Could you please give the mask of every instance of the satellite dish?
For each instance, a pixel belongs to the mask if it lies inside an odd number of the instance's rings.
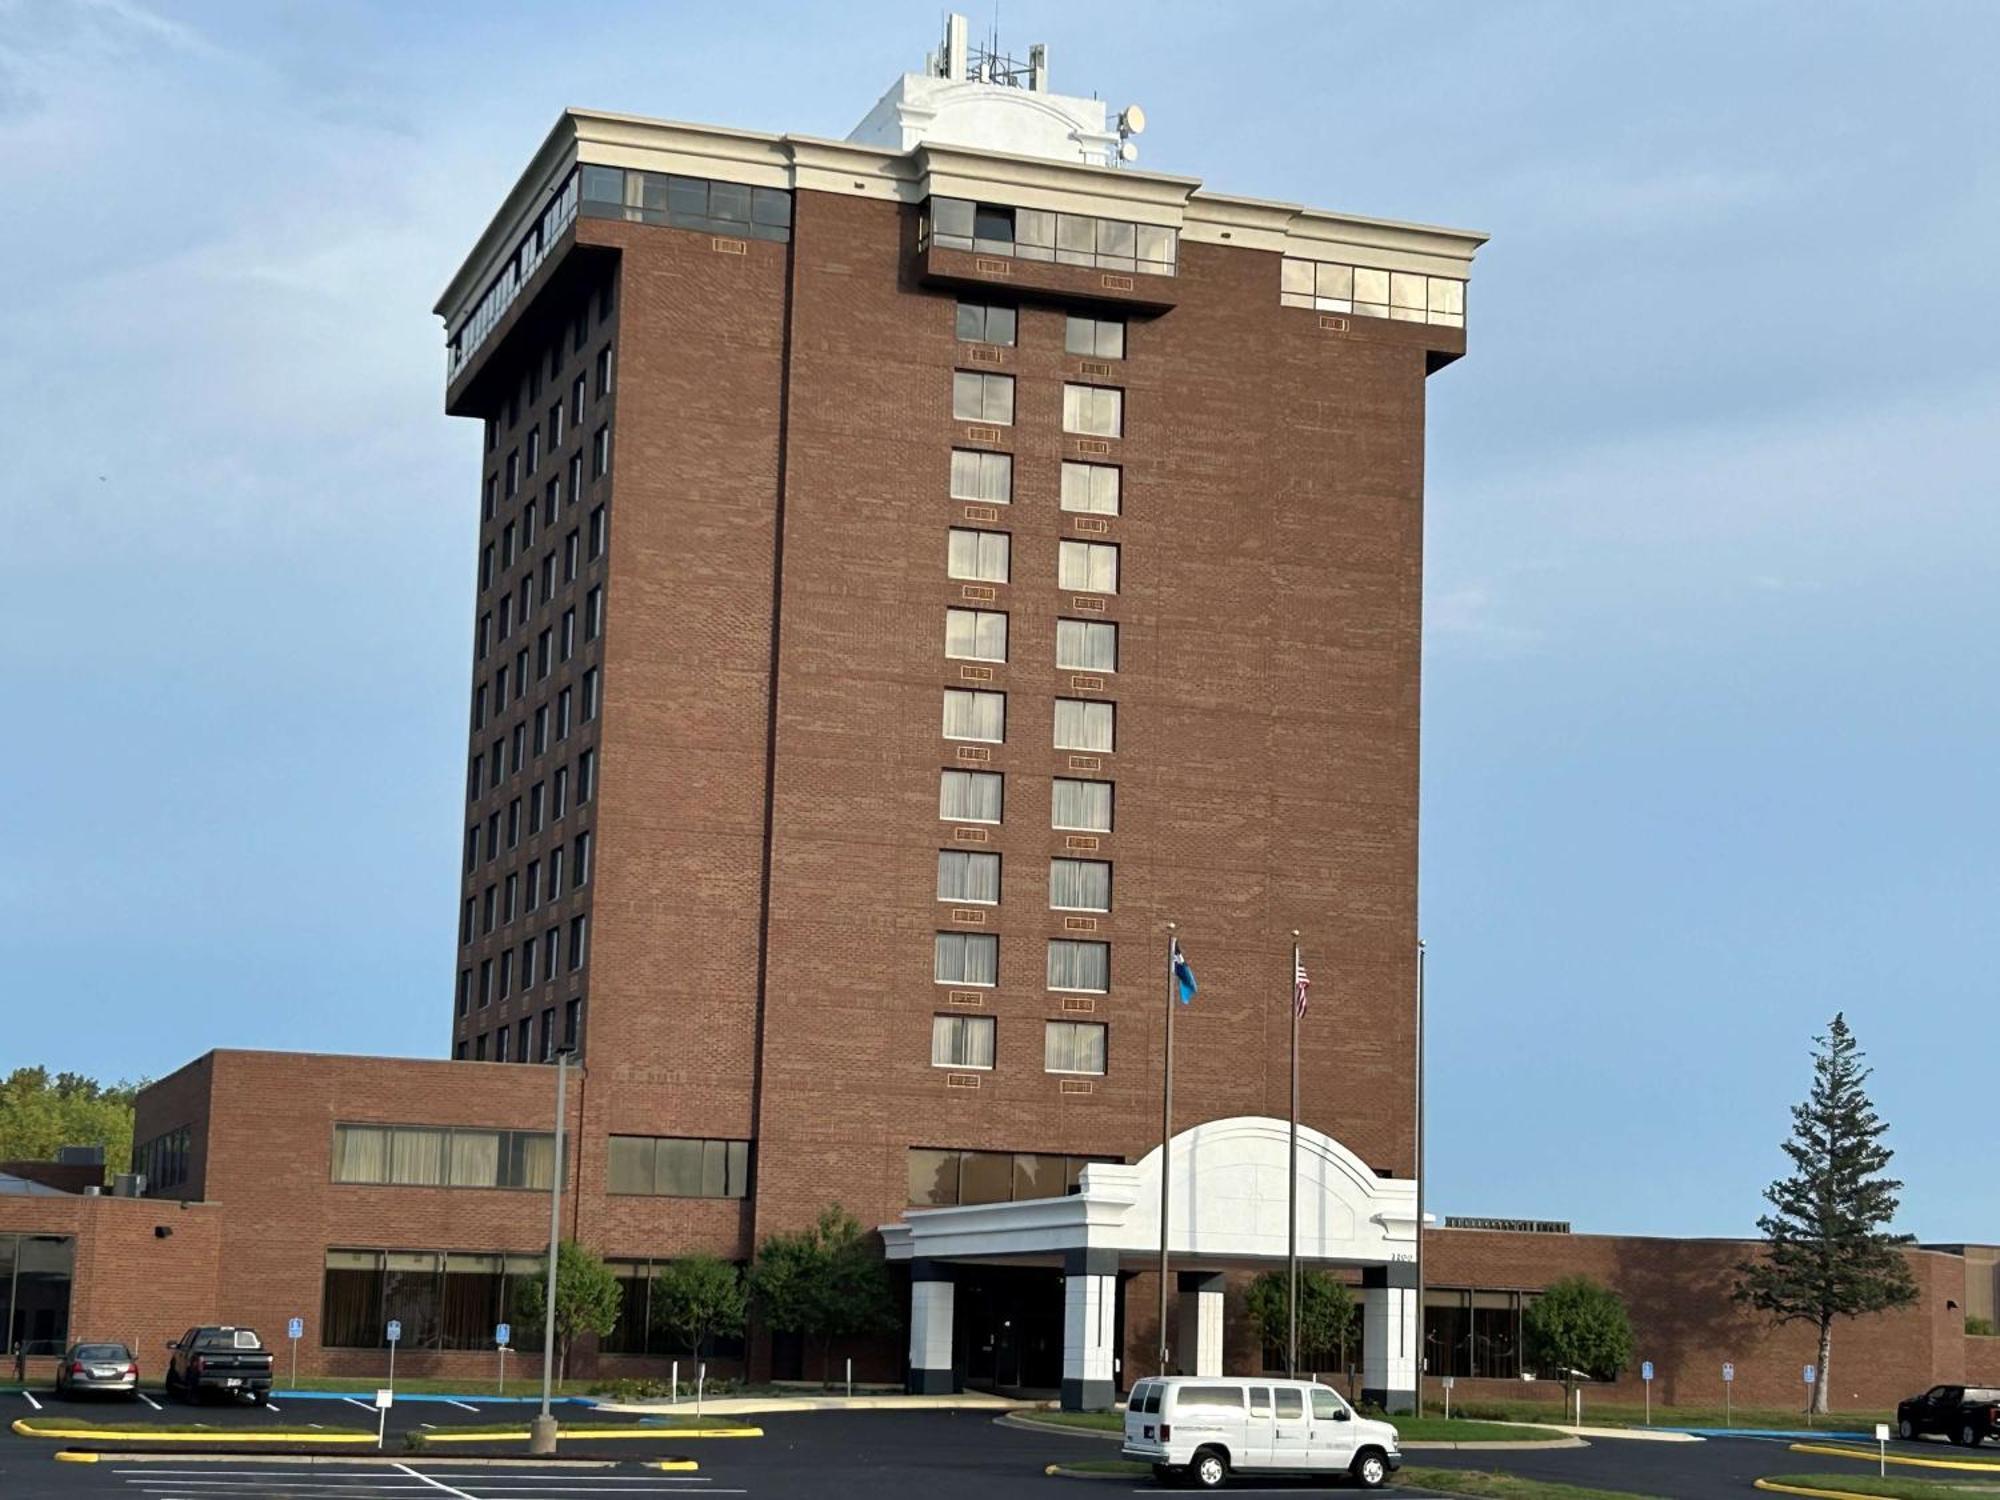
[[[1137,103],[1127,107],[1120,117],[1120,125],[1121,133],[1128,135],[1142,134],[1146,123],[1145,111]]]
[[[1120,143],[1118,151],[1119,159],[1125,162],[1129,163],[1137,160],[1139,153],[1136,144],[1129,140],[1125,140]]]

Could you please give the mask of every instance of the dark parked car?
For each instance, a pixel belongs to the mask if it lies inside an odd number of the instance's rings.
[[[136,1398],[139,1372],[133,1352],[123,1343],[103,1342],[80,1342],[69,1346],[55,1375],[57,1396],[69,1397],[86,1392],[118,1394],[129,1400]]]
[[[272,1383],[273,1359],[254,1330],[230,1326],[203,1326],[189,1329],[180,1340],[169,1344],[170,1360],[164,1379],[168,1395],[198,1402],[205,1394],[247,1395],[259,1406],[267,1402]]]
[[[1900,1402],[1897,1409],[1897,1428],[1900,1437],[1908,1439],[1939,1432],[1956,1444],[1973,1448],[2000,1434],[2000,1389],[1940,1385],[1919,1396]]]

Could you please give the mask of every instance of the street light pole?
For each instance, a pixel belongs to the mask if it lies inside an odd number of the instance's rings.
[[[560,1210],[564,1163],[564,1132],[566,1109],[566,1074],[571,1048],[565,1046],[556,1052],[556,1098],[550,1220],[543,1317],[544,1326],[542,1388],[539,1414],[531,1421],[530,1454],[551,1455],[557,1450],[557,1424],[550,1411],[554,1362],[557,1267],[560,1238]]]
[[[1414,1416],[1422,1417],[1427,1343],[1425,1333],[1425,1286],[1423,1250],[1425,1187],[1425,992],[1427,951],[1423,939],[1419,937],[1416,955],[1417,967],[1415,1030],[1416,1047],[1415,1088],[1415,1140],[1416,1210],[1414,1271],[1415,1277],[1416,1364],[1414,1383]]]

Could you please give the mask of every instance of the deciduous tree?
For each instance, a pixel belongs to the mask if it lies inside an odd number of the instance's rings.
[[[833,1343],[885,1331],[897,1323],[886,1267],[878,1250],[870,1245],[859,1223],[836,1203],[825,1209],[812,1227],[794,1234],[773,1234],[761,1245],[749,1276],[752,1299],[764,1320],[775,1330],[797,1333],[820,1345],[823,1383],[830,1383]]]
[[[651,1318],[655,1327],[673,1337],[692,1356],[699,1356],[713,1336],[741,1333],[745,1321],[746,1291],[743,1276],[736,1266],[713,1255],[697,1254],[676,1259],[655,1269],[651,1287]]]
[[[601,1259],[573,1241],[563,1241],[559,1246],[556,1268],[555,1307],[555,1335],[560,1378],[566,1378],[568,1356],[577,1338],[587,1334],[602,1338],[615,1327],[622,1308],[622,1295],[616,1278]],[[537,1341],[542,1334],[545,1291],[545,1273],[520,1282],[515,1297],[515,1314]]]

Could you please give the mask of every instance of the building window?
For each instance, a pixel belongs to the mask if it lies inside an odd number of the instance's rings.
[[[533,987],[536,981],[536,938],[531,934],[521,945],[520,960],[521,987],[524,991]],[[522,1033],[524,1044],[520,1053],[520,1060],[529,1061],[528,1049],[525,1044],[528,1033],[525,1029]],[[529,1024],[524,1020],[522,1024],[524,1028]]]
[[[1118,466],[1065,461],[1061,465],[1061,485],[1060,508],[1065,511],[1109,515],[1120,514],[1122,470]]]
[[[1113,783],[1055,777],[1052,787],[1052,829],[1111,833],[1113,826]]]
[[[594,792],[596,753],[595,749],[586,749],[579,756],[577,762],[577,779],[576,800],[579,807],[589,802]]]
[[[607,542],[607,515],[605,505],[599,504],[590,511],[588,519],[588,556],[591,561],[604,555]]]
[[[567,738],[572,728],[573,706],[573,688],[565,687],[558,693],[556,703],[556,739],[560,741]]]
[[[1046,987],[1050,989],[1105,993],[1109,987],[1109,944],[1103,942],[1053,939],[1048,942]]]
[[[568,767],[557,768],[551,782],[551,821],[559,821],[566,815],[568,790]],[[559,881],[551,880],[551,895],[554,895],[559,887]]]
[[[524,467],[525,472],[531,474],[538,468],[541,455],[540,449],[541,435],[539,427],[529,429],[526,442]]]
[[[469,968],[460,971],[457,985],[456,1004],[456,1015],[462,1018],[469,1013],[472,976],[472,972]]]
[[[580,1043],[583,1002],[581,998],[572,998],[565,1003],[564,1018],[563,1047],[572,1050],[578,1049]]]
[[[1011,306],[960,300],[956,309],[956,336],[962,342],[980,342],[1010,346],[1016,343],[1016,310]]]
[[[940,773],[939,818],[950,821],[997,824],[1002,821],[1004,777],[1001,773],[945,769]]]
[[[916,1147],[907,1151],[909,1204],[924,1207],[1028,1200],[1061,1196],[1078,1191],[1083,1168],[1092,1161],[1119,1161],[1116,1157],[958,1150]]]
[[[542,704],[535,709],[533,723],[533,753],[537,756],[545,754],[549,744],[549,708],[547,704]]]
[[[1110,753],[1114,748],[1115,705],[1105,702],[1069,699],[1057,699],[1055,705],[1054,728],[1054,748]]]
[[[1424,1300],[1424,1350],[1432,1373],[1465,1378],[1519,1379],[1523,1372],[1521,1317],[1535,1294],[1508,1290],[1428,1288]],[[1556,1370],[1535,1370],[1531,1365],[1527,1372],[1550,1378],[1560,1377]]]
[[[949,529],[948,552],[948,577],[957,579],[1004,583],[1009,582],[1010,562],[1010,537],[1008,533],[982,531],[955,527]]]
[[[1007,639],[1008,617],[1004,612],[948,607],[945,638],[945,653],[948,658],[1004,663],[1007,658]]]
[[[960,449],[953,449],[951,461],[950,496],[956,499],[989,503],[1011,503],[1013,468],[1013,459],[1011,454]]]
[[[493,618],[490,611],[481,615],[477,630],[477,659],[484,660],[489,653],[492,639]]]
[[[541,861],[538,859],[529,861],[524,873],[524,912],[533,913],[540,905],[540,885]],[[532,977],[524,974],[524,982]]]
[[[581,970],[585,964],[588,929],[588,913],[573,917],[569,925],[569,945],[568,966],[571,973]]]
[[[581,169],[580,213],[585,216],[621,218],[627,221],[690,229],[709,234],[782,242],[790,239],[791,197],[787,191],[675,174],[589,165]]]
[[[504,889],[504,910],[503,925],[511,923],[517,915],[518,878],[516,873],[510,872],[505,876]],[[503,982],[503,996],[506,988]]]
[[[1102,1023],[1066,1021],[1047,1021],[1045,1025],[1045,1072],[1056,1074],[1079,1074],[1100,1076],[1105,1073],[1107,1026]]]
[[[607,344],[599,350],[596,358],[594,399],[601,400],[610,393],[612,386],[612,347]]]
[[[1175,275],[1178,231],[1170,227],[1042,210],[989,204],[941,196],[930,199],[921,243],[939,248],[1009,256],[1020,259],[1160,275]]]
[[[493,1060],[500,1063],[509,1062],[510,1040],[510,1030],[504,1022],[494,1032],[494,1043]],[[511,957],[511,953],[503,955],[502,973],[504,978],[507,966],[504,960]]]
[[[565,537],[564,548],[563,579],[565,583],[573,582],[578,574],[581,555],[580,550],[581,542],[580,531],[573,528]]]
[[[568,466],[568,492],[572,503],[581,498],[583,479],[583,457],[580,449],[571,455]],[[575,409],[577,413],[575,421],[581,422],[581,393],[584,379],[579,375],[576,382],[577,400]]]
[[[1056,654],[1058,668],[1110,673],[1117,670],[1118,626],[1114,623],[1061,619],[1057,621]]]
[[[586,397],[586,377],[580,372],[572,381],[570,396],[570,421],[572,426],[579,426],[583,419]],[[572,459],[572,472],[573,478],[580,473],[580,455]]]
[[[1103,359],[1123,359],[1125,355],[1125,322],[1121,319],[1095,318],[1071,314],[1066,318],[1065,349],[1068,354]]]
[[[1111,910],[1111,863],[1058,857],[1050,861],[1049,905],[1052,909],[1105,912]]]
[[[1059,587],[1075,591],[1116,595],[1119,588],[1119,547],[1115,544],[1094,543],[1063,540],[1059,542]]]
[[[492,982],[493,964],[491,959],[484,959],[479,966],[479,1007],[484,1008],[490,1004],[492,997]]]
[[[543,983],[553,982],[557,976],[560,960],[560,927],[550,927],[544,934],[542,947],[543,953]]]
[[[942,733],[945,738],[993,743],[1003,742],[1005,737],[1005,709],[1006,697],[1004,693],[977,690],[947,689],[944,693]]]
[[[573,885],[580,888],[591,880],[594,843],[591,830],[584,830],[577,835],[573,847]]]
[[[498,985],[497,998],[504,1002],[511,994],[514,953],[511,947],[499,953],[497,961]],[[511,874],[508,878],[511,887],[514,878]],[[504,1043],[504,1028],[502,1038]]]
[[[332,1181],[339,1184],[398,1185],[549,1190],[553,1178],[554,1138],[550,1132],[341,1123],[333,1128]],[[506,1027],[495,1033],[496,1060],[504,1060]]]
[[[436,1350],[490,1350],[494,1324],[510,1319],[521,1284],[540,1282],[546,1272],[543,1255],[328,1249],[326,1253],[320,1339],[324,1348],[385,1348],[387,1323],[392,1319],[402,1324],[400,1347]]]
[[[539,1060],[545,1063],[552,1060],[556,1043],[556,1012],[552,1006],[541,1011],[541,1026],[542,1044]],[[554,968],[552,961],[549,970],[549,976],[553,978]],[[555,935],[552,930],[548,937],[552,943]]]
[[[599,690],[600,678],[599,669],[593,667],[585,671],[581,680],[582,718],[583,722],[590,722],[597,717],[599,709]]]
[[[750,1142],[741,1140],[670,1138],[612,1135],[609,1139],[608,1190],[611,1194],[695,1198],[742,1199],[749,1196]]]
[[[593,436],[591,447],[591,475],[593,479],[599,478],[608,472],[611,449],[611,440],[608,425],[600,425]]]
[[[538,634],[536,646],[536,677],[538,681],[546,679],[553,666],[554,634],[552,627],[546,627]]]
[[[509,453],[505,461],[505,480],[504,491],[507,498],[512,499],[518,492],[520,472],[518,449]]]
[[[474,1060],[485,1061],[487,1053],[488,1038],[485,1033],[481,1033],[474,1040]]]
[[[1064,389],[1063,429],[1065,433],[1107,437],[1122,437],[1123,419],[1123,391],[1115,388],[1066,383]]]
[[[992,905],[1000,900],[1000,857],[998,853],[943,850],[938,852],[936,898],[941,901]]]
[[[587,642],[597,640],[602,633],[603,621],[603,589],[601,585],[589,590],[586,596],[584,610],[584,638]],[[597,520],[593,515],[593,526]]]
[[[1014,412],[1014,377],[1006,375],[961,370],[953,373],[953,417],[958,420],[1011,426]]]
[[[997,983],[998,937],[990,934],[942,933],[934,934],[934,983],[991,987]]]
[[[976,1016],[938,1015],[933,1017],[931,1061],[933,1067],[960,1069],[992,1070],[994,1062],[995,1021],[993,1017]]]
[[[560,661],[567,662],[572,659],[576,642],[576,610],[572,607],[564,611],[561,620],[560,651]]]
[[[484,483],[482,505],[482,520],[487,521],[493,520],[497,510],[497,476],[488,475]],[[489,434],[491,429],[489,424]]]

